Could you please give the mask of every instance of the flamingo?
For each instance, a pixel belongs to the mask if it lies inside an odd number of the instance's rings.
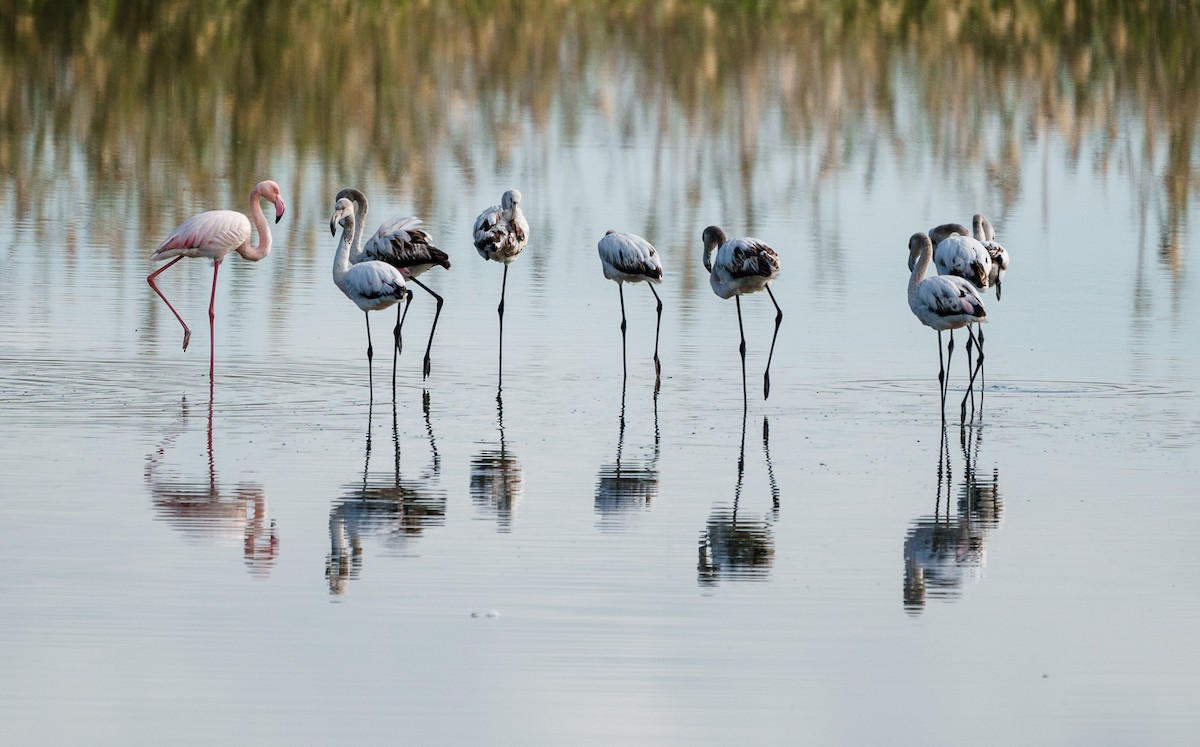
[[[1010,261],[1009,254],[1005,248],[995,240],[995,233],[989,220],[982,213],[978,213],[973,216],[973,234],[975,239],[981,242],[991,259],[991,266],[988,279],[989,286],[995,286],[997,302],[1001,297],[1001,282],[1007,270]]]
[[[250,244],[252,233],[251,220],[241,213],[230,210],[215,210],[203,212],[186,220],[158,245],[151,256],[151,261],[156,262],[171,259],[168,263],[148,275],[147,281],[150,286],[168,306],[184,329],[183,350],[187,349],[192,331],[155,282],[156,277],[185,257],[213,259],[213,279],[209,310],[210,334],[210,380],[213,376],[215,360],[215,341],[213,337],[216,283],[220,264],[229,253],[235,251],[246,260],[257,262],[267,256],[272,246],[272,235],[259,200],[264,199],[274,204],[276,224],[283,217],[285,209],[279,185],[270,179],[258,183],[250,193],[250,213],[259,236],[259,243],[255,247]]]
[[[415,283],[435,298],[436,308],[423,365],[423,378],[428,378],[431,368],[431,346],[444,301],[443,297],[416,278],[437,265],[449,271],[451,265],[447,254],[434,246],[428,233],[418,227],[421,222],[417,217],[399,217],[383,223],[363,247],[363,228],[368,210],[368,200],[360,190],[348,188],[338,192],[336,199],[349,198],[356,207],[354,239],[350,259],[351,264],[374,260],[386,262],[400,271],[406,279]],[[394,359],[402,348],[401,328],[411,302],[411,290],[408,304],[404,304],[402,316],[398,307],[397,325],[394,330],[395,344]]]
[[[938,226],[930,230],[931,242],[934,246],[933,261],[940,274],[958,276],[970,282],[981,292],[986,291],[993,271],[991,255],[986,247],[961,224],[951,223]],[[983,350],[982,328],[977,324],[979,352],[973,368],[971,364],[971,350],[974,340],[969,337],[967,344],[967,355],[969,378],[969,391],[973,394],[973,385],[976,375],[982,368],[984,355]],[[910,271],[912,261],[910,255]]]
[[[654,288],[654,284],[661,283],[663,275],[662,265],[655,247],[640,236],[608,230],[597,246],[604,275],[608,279],[613,280],[618,284],[622,316],[621,328],[623,345],[623,376],[627,375],[625,363],[625,339],[627,325],[623,297],[623,283],[633,283],[647,281],[657,303],[657,317],[654,359],[656,371],[656,391],[660,380],[661,367],[658,353],[659,331],[661,326],[662,302]]]
[[[938,332],[939,346],[939,385],[943,422],[945,421],[946,371],[953,352],[953,329],[967,327],[969,336],[973,336],[969,324],[987,321],[986,312],[978,292],[973,284],[955,275],[939,275],[928,278],[924,277],[932,260],[933,248],[931,240],[927,234],[918,232],[909,239],[911,273],[908,290],[908,299],[911,310],[922,323]],[[941,333],[945,330],[951,331],[946,364],[942,363]],[[960,416],[965,420],[966,395],[964,395]]]
[[[369,386],[373,398],[373,375],[371,369],[373,355],[368,312],[385,309],[405,299],[409,292],[402,272],[386,262],[371,259],[351,265],[349,255],[355,229],[355,207],[350,199],[343,197],[337,199],[330,223],[331,234],[336,234],[336,226],[341,224],[343,231],[334,260],[332,274],[335,285],[364,312],[367,327],[368,347]]]
[[[519,255],[527,243],[529,232],[529,226],[519,206],[522,196],[518,190],[510,189],[503,193],[500,206],[491,206],[479,214],[473,228],[473,244],[483,259],[501,262],[504,266],[501,297],[497,310],[499,317],[501,348],[502,344],[504,302],[508,267]]]
[[[752,238],[727,239],[722,229],[714,225],[704,229],[702,236],[704,247],[703,264],[710,273],[710,283],[714,292],[723,300],[733,296],[737,304],[739,331],[741,338],[739,350],[742,359],[744,406],[748,399],[746,389],[746,349],[740,304],[740,295],[766,290],[776,308],[775,327],[764,377],[764,399],[768,399],[770,386],[769,370],[775,344],[783,314],[770,288],[770,283],[778,277],[781,269],[780,259],[776,251],[762,241]]]

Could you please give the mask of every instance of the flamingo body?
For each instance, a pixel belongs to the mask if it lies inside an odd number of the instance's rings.
[[[529,233],[529,225],[520,209],[521,193],[514,188],[503,193],[500,205],[492,206],[481,212],[474,223],[473,232],[473,244],[483,259],[500,262],[506,265],[514,261],[526,245]]]
[[[975,214],[973,221],[974,238],[981,242],[990,257],[992,262],[989,277],[989,285],[995,287],[997,300],[1001,299],[1001,282],[1008,268],[1010,260],[1008,251],[995,240],[995,233],[988,219],[982,214]]]
[[[991,256],[981,242],[970,236],[954,233],[936,243],[933,252],[933,262],[941,275],[953,275],[963,278],[982,290],[987,288],[992,268]]]
[[[598,243],[598,249],[604,276],[619,283],[626,282],[632,283],[646,281],[654,283],[662,283],[663,269],[657,250],[645,239],[636,235],[609,230]]]
[[[710,274],[710,284],[715,294],[723,299],[734,298],[737,305],[741,341],[739,351],[742,358],[744,407],[748,404],[745,368],[746,348],[741,316],[740,295],[766,290],[776,308],[775,327],[764,377],[764,399],[768,398],[770,387],[769,370],[774,348],[783,314],[770,289],[770,283],[780,275],[781,263],[777,252],[763,241],[751,237],[728,239],[720,227],[714,225],[703,229],[702,240],[704,246],[703,263]]]

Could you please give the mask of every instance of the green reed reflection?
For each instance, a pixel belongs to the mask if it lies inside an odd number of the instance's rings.
[[[523,139],[558,127],[568,139],[596,106],[623,131],[669,143],[724,142],[711,157],[749,194],[766,153],[758,146],[765,126],[780,126],[785,138],[820,149],[819,178],[882,146],[902,156],[910,143],[928,140],[936,164],[973,163],[986,167],[1005,207],[1022,191],[1021,151],[1053,132],[1067,143],[1070,158],[1129,171],[1140,204],[1164,203],[1158,222],[1164,261],[1177,268],[1177,234],[1192,198],[1200,72],[1194,40],[1200,33],[1200,8],[1185,2],[918,0],[765,3],[733,0],[658,3],[543,0],[416,2],[237,2],[16,0],[0,7],[0,165],[19,198],[44,188],[75,148],[84,157],[86,180],[99,193],[136,193],[144,230],[155,236],[175,217],[166,199],[183,182],[207,205],[229,202],[215,194],[230,177],[240,193],[280,158],[319,153],[331,183],[376,177],[413,196],[419,209],[435,203],[434,154],[444,149],[471,174],[471,142],[487,139],[501,165]],[[1120,152],[1122,131],[1140,120],[1142,152],[1131,159]],[[914,119],[903,108],[908,103],[934,115]],[[915,81],[916,91],[901,90],[899,72]],[[998,147],[983,145],[988,131],[999,131]],[[913,126],[927,128],[928,138],[912,138]],[[681,192],[692,195],[700,187],[693,179]]]

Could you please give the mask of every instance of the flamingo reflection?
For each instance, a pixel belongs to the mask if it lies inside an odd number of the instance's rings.
[[[179,436],[186,431],[190,408],[186,396],[182,399],[179,421],[147,457],[144,468],[144,479],[152,498],[156,518],[191,539],[207,543],[224,544],[240,542],[245,565],[251,574],[262,577],[269,575],[278,554],[278,541],[274,520],[269,520],[267,498],[263,487],[256,483],[241,483],[230,489],[221,487],[216,474],[213,443],[213,384],[210,378],[210,396],[207,408],[207,475],[199,479],[172,476],[164,472],[164,465]]]
[[[470,466],[470,493],[472,502],[483,512],[496,514],[498,532],[511,532],[513,515],[522,497],[524,476],[522,467],[516,456],[507,448],[504,431],[503,416],[502,387],[498,387],[496,400],[497,404],[499,440],[498,447],[485,449],[472,458]]]
[[[429,465],[415,478],[403,479],[400,465],[401,453],[396,404],[392,403],[393,472],[385,477],[371,477],[370,462],[372,450],[371,423],[373,408],[369,407],[363,475],[361,482],[347,486],[343,495],[332,507],[329,518],[330,552],[326,564],[326,574],[331,594],[345,594],[349,581],[361,575],[364,537],[381,536],[387,545],[401,552],[429,526],[440,526],[444,523],[447,499],[445,491],[438,487],[441,464],[431,421],[429,391],[422,394],[425,425],[431,453]]]
[[[626,388],[623,380],[619,427],[619,435],[615,463],[603,466],[599,472],[595,493],[595,512],[599,515],[601,528],[616,528],[622,525],[626,517],[648,507],[659,494],[659,473],[657,464],[660,453],[660,435],[657,406],[658,396],[657,390],[653,396],[654,432],[654,444],[652,456],[648,459],[631,459],[623,456],[626,421]]]
[[[738,471],[732,507],[718,507],[712,512],[699,542],[698,580],[702,586],[714,586],[722,578],[733,579],[764,579],[773,564],[775,551],[772,524],[778,518],[780,495],[769,452],[769,423],[765,415],[763,421],[763,447],[772,499],[772,511],[764,517],[747,517],[739,512],[745,467],[746,413],[743,409],[742,435],[738,461]]]
[[[986,560],[986,544],[989,533],[999,525],[1003,507],[998,486],[998,470],[994,468],[990,477],[979,475],[977,465],[982,437],[982,429],[974,428],[973,446],[969,444],[965,429],[960,429],[960,443],[964,459],[964,475],[957,491],[957,499],[953,516],[950,505],[951,487],[953,483],[947,434],[943,428],[939,457],[934,515],[915,520],[904,541],[904,607],[911,613],[918,613],[924,608],[927,597],[955,599],[965,584],[980,581]],[[945,493],[945,509],[941,508]]]

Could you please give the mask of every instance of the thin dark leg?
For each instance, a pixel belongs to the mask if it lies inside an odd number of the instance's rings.
[[[498,382],[502,380],[502,364],[503,342],[503,318],[505,303],[505,293],[508,267],[505,263],[503,273],[501,298],[497,309],[499,318],[498,357]]]
[[[783,316],[783,314],[768,284],[766,289],[776,309],[775,326],[766,369],[764,375],[764,400],[769,397],[770,384],[769,371],[776,340]]]
[[[622,350],[623,372],[623,379],[627,376],[626,353],[626,331],[627,327],[624,303],[623,300],[623,283],[618,281],[618,285],[621,308],[622,318],[620,327],[622,334]]]
[[[393,331],[394,338],[393,355],[392,387],[393,393],[393,400],[395,395],[396,375],[398,363],[398,357],[402,352],[402,327],[407,315],[413,296],[411,289],[406,289],[406,295],[397,305],[397,323]]]
[[[220,260],[214,262],[214,268],[213,281],[210,298],[210,305],[208,314],[210,326],[210,381],[214,380],[215,362],[215,334],[214,330],[215,314],[215,298]]]
[[[964,395],[960,408],[960,423],[965,423],[966,417],[966,407],[968,398],[970,397],[972,413],[974,413],[975,406],[974,399],[974,388],[975,374],[978,369],[974,367],[968,351],[967,359],[968,363],[968,372],[969,376],[967,390]],[[970,325],[966,326],[969,335],[967,347],[969,352],[974,340],[974,335]]]
[[[946,380],[944,360],[942,350],[942,335],[941,330],[938,330],[939,366],[939,373],[938,377],[939,385],[939,392],[941,404],[942,420],[944,426],[945,419],[945,384]]]
[[[415,278],[410,278],[410,280],[433,296],[436,302],[435,316],[431,330],[424,359],[423,378],[427,378],[431,369],[431,348],[439,317],[444,301],[443,297],[433,291],[427,286]]]
[[[661,366],[658,349],[659,347],[659,336],[661,325],[661,318],[663,307],[661,300],[655,290],[653,285],[649,285],[650,288],[656,300],[657,308],[656,337],[654,355],[654,359],[656,374],[655,393],[659,390],[661,379]]]
[[[949,342],[947,347],[946,372],[946,381],[943,387],[942,403],[943,417],[944,418],[945,400],[948,394],[948,378],[953,354],[954,344],[953,330],[949,330]]]
[[[737,309],[740,339],[739,352],[741,357],[743,377],[744,411],[748,408],[748,396],[746,380],[746,348],[740,303],[740,295],[735,297]]]
[[[364,316],[366,323],[368,342],[367,356],[368,358],[369,384],[370,398],[373,403],[373,373],[372,369],[373,353],[373,346],[371,340],[369,320],[369,314],[364,311]]]
[[[155,283],[155,278],[166,270],[171,267],[185,257],[180,256],[173,259],[165,265],[152,273],[147,277],[147,281],[150,286],[168,306],[182,326],[184,331],[183,350],[186,351],[190,340],[191,333],[188,326],[177,311]]]
[[[984,338],[983,329],[981,324],[976,324],[978,343],[978,356],[976,369],[978,373],[980,381],[980,402],[981,408],[984,392],[986,387],[985,382],[983,369],[984,357],[984,352],[983,348]]]

